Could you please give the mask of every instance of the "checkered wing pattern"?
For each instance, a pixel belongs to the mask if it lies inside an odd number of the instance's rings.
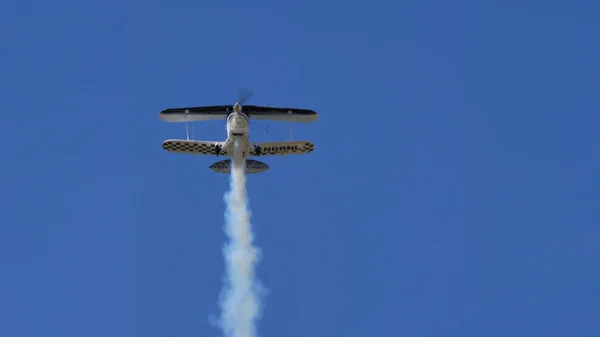
[[[305,154],[312,152],[315,148],[315,146],[312,142],[306,141],[285,141],[281,142],[276,142],[254,143],[255,149],[249,155],[256,156],[261,156],[265,155],[269,156],[278,155]],[[258,154],[256,150],[257,145],[260,149],[260,154]]]
[[[181,153],[199,155],[217,155],[216,150],[216,145],[222,145],[222,143],[216,141],[212,142],[206,141],[179,140],[178,140],[167,140],[162,143],[163,149],[175,153]],[[227,155],[226,151],[222,150],[218,155]]]

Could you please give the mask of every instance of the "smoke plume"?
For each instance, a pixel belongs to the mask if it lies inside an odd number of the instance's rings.
[[[227,208],[225,216],[226,223],[225,230],[229,241],[224,248],[224,253],[226,268],[226,284],[222,294],[221,303],[221,326],[226,337],[257,337],[256,322],[260,316],[261,306],[261,288],[259,283],[255,278],[255,267],[258,261],[260,251],[252,245],[253,237],[250,221],[250,214],[245,184],[245,161],[237,149],[237,144],[234,145],[233,166],[230,179],[230,190],[226,193],[224,198]]]

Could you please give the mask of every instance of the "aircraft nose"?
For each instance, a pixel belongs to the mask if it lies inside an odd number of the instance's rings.
[[[241,105],[238,103],[237,102],[234,106],[234,111],[239,112],[237,113],[241,112],[242,108],[241,110]]]
[[[245,120],[242,116],[234,116],[233,121],[236,125],[240,125],[244,124]]]

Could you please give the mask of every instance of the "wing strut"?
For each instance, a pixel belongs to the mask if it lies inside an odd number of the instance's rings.
[[[186,109],[185,111],[185,115],[186,123],[185,121],[186,129],[186,138],[189,142],[189,138],[188,123],[188,114],[189,110]]]

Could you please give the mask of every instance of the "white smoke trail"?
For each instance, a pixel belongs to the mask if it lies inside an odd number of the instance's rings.
[[[261,307],[260,303],[261,291],[260,284],[255,278],[255,266],[258,261],[260,251],[252,245],[253,236],[250,221],[250,214],[245,185],[245,161],[238,152],[236,143],[232,162],[233,166],[230,181],[230,190],[226,193],[224,198],[227,208],[225,217],[226,221],[225,231],[230,242],[224,247],[224,252],[227,274],[226,285],[223,291],[221,301],[221,325],[226,337],[257,337],[256,323],[260,315]]]

